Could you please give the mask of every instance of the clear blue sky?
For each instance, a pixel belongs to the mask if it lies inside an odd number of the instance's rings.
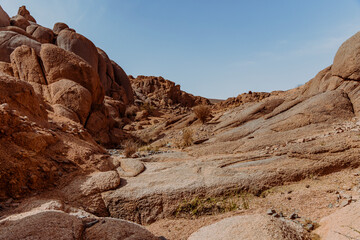
[[[53,24],[60,21],[64,22],[91,40],[99,47],[105,50],[109,56],[121,65],[128,74],[161,76],[180,84],[184,90],[194,94],[212,98],[227,98],[249,90],[258,91],[287,90],[308,81],[319,71],[332,63],[335,53],[342,42],[360,30],[360,0],[354,0],[199,0],[48,0],[2,0],[1,4],[10,16],[16,15],[19,5],[25,5],[41,25],[52,28]]]

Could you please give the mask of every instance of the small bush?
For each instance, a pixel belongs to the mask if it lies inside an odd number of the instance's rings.
[[[198,119],[203,123],[205,123],[210,116],[211,112],[210,108],[206,105],[199,105],[195,107],[194,106],[193,110]]]
[[[193,143],[193,132],[189,129],[184,129],[183,131],[182,138],[183,142],[182,140],[182,144],[184,147],[191,146]]]
[[[130,141],[126,141],[123,145],[124,149],[124,153],[125,157],[129,158],[130,157],[135,153],[137,152],[138,147],[137,143],[134,142],[134,141],[128,140]]]

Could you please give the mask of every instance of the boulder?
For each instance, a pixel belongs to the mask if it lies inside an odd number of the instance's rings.
[[[106,94],[107,96],[111,96],[112,84],[113,86],[114,78],[114,73],[111,61],[106,53],[102,50],[98,48],[97,49],[99,54],[99,58],[98,73]]]
[[[105,145],[110,143],[111,139],[110,140],[109,132],[112,127],[110,123],[110,119],[108,111],[105,107],[106,106],[102,106],[102,107],[96,110],[91,112],[85,126],[89,131],[96,141],[100,142]]]
[[[340,77],[344,79],[353,80],[360,80],[360,31],[353,36],[344,42],[340,47],[335,56],[332,68],[332,74]]]
[[[10,54],[18,47],[22,45],[26,45],[34,49],[36,54],[40,54],[41,45],[40,43],[28,37],[18,33],[11,31],[0,31],[0,61],[9,62],[10,62]]]
[[[80,121],[81,124],[85,124],[85,122],[89,114],[91,107],[92,102],[92,98],[90,92],[85,88],[79,84],[73,81],[67,79],[63,79],[53,83],[48,86],[51,98],[50,100],[51,104],[60,104],[71,110],[76,113],[77,117]],[[76,120],[77,118],[71,117],[72,120]]]
[[[93,67],[96,72],[98,71],[98,54],[97,49],[93,43],[88,39],[82,35],[72,31],[66,29],[59,31],[56,41],[56,43],[59,47],[74,53],[82,58],[86,61]]]
[[[53,32],[56,34],[57,34],[61,33],[59,32],[65,29],[69,29],[69,26],[68,25],[64,23],[58,22],[59,23],[55,23],[53,28]]]
[[[201,240],[205,239],[210,240],[216,240],[220,239],[225,240],[241,239],[252,240],[271,240],[275,239],[280,240],[309,240],[311,239],[308,233],[300,226],[289,220],[274,218],[274,217],[258,215],[245,215],[241,216],[229,217],[218,222],[202,228],[190,236],[187,240]]]
[[[104,92],[98,75],[92,67],[86,62],[81,58],[73,53],[69,52],[52,44],[42,44],[41,49],[40,56],[42,60],[46,77],[48,84],[51,84],[58,81],[62,79],[69,79],[80,84],[82,86],[86,88],[91,93],[93,105],[98,105],[103,103],[104,96]]]
[[[72,110],[63,105],[59,104],[55,104],[53,105],[52,106],[53,110],[56,115],[60,116],[65,117],[75,122],[80,122],[80,121],[77,114]]]
[[[123,69],[116,63],[113,61],[111,61],[113,68],[114,73],[115,81],[118,85],[124,88],[125,92],[124,100],[123,100],[126,105],[132,104],[134,101],[134,96],[132,87],[129,79],[127,75]]]
[[[18,11],[18,15],[19,15],[23,16],[26,20],[31,22],[36,23],[36,21],[30,14],[30,13],[26,8],[26,6],[21,6]]]
[[[30,239],[37,239],[41,240],[50,239],[81,239],[82,233],[84,229],[83,223],[79,218],[70,215],[63,212],[57,211],[45,211],[22,218],[16,220],[8,221],[0,221],[0,240]]]
[[[5,27],[10,25],[10,18],[6,12],[5,12],[1,6],[0,7],[0,27]]]
[[[12,26],[16,26],[24,30],[26,30],[27,26],[31,25],[30,24],[29,21],[24,18],[24,17],[20,15],[17,15],[15,16],[10,19],[10,23]]]
[[[46,84],[46,80],[40,64],[39,63],[39,59],[36,54],[35,50],[26,45],[22,45],[14,50],[10,55],[11,63],[12,68],[14,73],[14,76],[22,80],[29,82],[33,82],[41,84]]]
[[[38,40],[36,39],[32,36],[32,35],[28,33],[23,29],[19,27],[15,26],[9,26],[5,27],[0,27],[0,31],[11,31],[17,33],[18,33],[27,37],[36,41]]]
[[[158,240],[159,238],[155,236],[143,227],[135,223],[119,219],[105,218],[90,228],[86,229],[85,234],[85,238],[89,240],[108,239],[115,239],[122,240],[131,239]]]
[[[43,27],[39,25],[30,25],[26,28],[26,32],[32,35],[35,39],[41,43],[53,43],[54,41],[54,34],[52,30],[48,28]]]

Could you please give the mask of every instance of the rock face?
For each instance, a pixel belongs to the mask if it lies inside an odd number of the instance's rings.
[[[175,83],[165,79],[161,77],[157,77],[149,76],[151,77],[143,76],[139,76],[136,78],[130,78],[131,83],[135,93],[136,99],[141,102],[147,102],[158,107],[165,107],[169,105],[174,105],[178,104],[184,107],[192,107],[196,105],[203,104],[210,104],[209,100],[201,97],[197,97],[180,90],[180,85],[175,85]]]
[[[10,25],[10,19],[8,15],[3,9],[0,5],[0,27],[5,27]]]
[[[265,240],[271,240],[275,239],[280,240],[309,240],[311,239],[308,233],[300,226],[290,221],[261,215],[250,215],[246,216],[240,216],[228,218],[225,219],[209,226],[204,227],[191,235],[187,240],[204,240],[202,239],[213,240],[221,239],[225,240],[240,239],[256,240],[260,239]]]

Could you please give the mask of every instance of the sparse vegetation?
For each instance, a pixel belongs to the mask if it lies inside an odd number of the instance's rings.
[[[191,129],[185,129],[183,130],[182,139],[182,145],[185,147],[191,146],[193,143],[193,133]]]
[[[124,149],[124,153],[125,157],[129,158],[130,157],[135,153],[137,152],[138,148],[138,144],[135,142],[131,140],[126,141],[123,145]]]
[[[222,213],[239,210],[240,209],[245,209],[243,210],[249,209],[250,194],[241,192],[242,193],[235,193],[231,195],[218,197],[207,197],[202,198],[200,197],[196,197],[192,199],[186,199],[181,202],[178,207],[175,214],[176,216],[187,217],[185,216],[195,217],[219,213]]]
[[[198,119],[204,124],[207,121],[211,114],[211,109],[206,105],[199,105],[195,107],[194,106],[193,110]]]

